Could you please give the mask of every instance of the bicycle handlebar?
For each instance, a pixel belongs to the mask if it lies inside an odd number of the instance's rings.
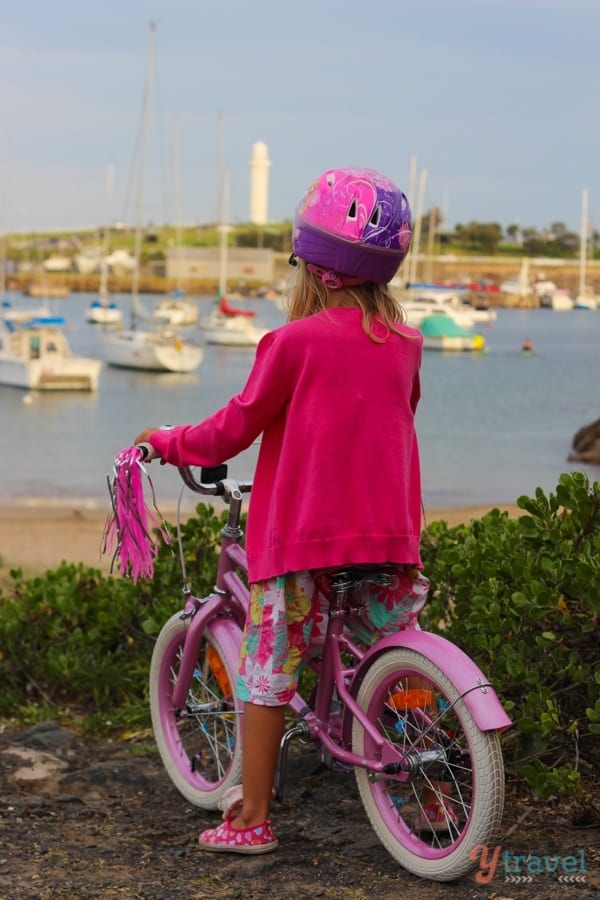
[[[249,493],[252,488],[252,481],[239,481],[227,478],[227,466],[223,467],[221,473],[217,472],[220,467],[209,469],[201,469],[201,473],[205,473],[214,477],[210,482],[198,481],[194,475],[191,466],[178,467],[179,473],[186,486],[194,492],[199,494],[221,496],[227,493],[231,495],[237,491],[241,493]],[[142,459],[149,462],[154,459],[160,458],[150,443],[142,442],[138,446],[142,453]]]

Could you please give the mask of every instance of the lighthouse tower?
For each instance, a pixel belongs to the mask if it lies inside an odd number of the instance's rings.
[[[252,154],[250,162],[250,196],[249,203],[250,223],[258,225],[265,225],[267,221],[269,168],[271,164],[268,157],[268,149],[266,144],[262,142],[253,143]]]

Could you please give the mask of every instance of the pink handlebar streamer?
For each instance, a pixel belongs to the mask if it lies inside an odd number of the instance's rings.
[[[135,584],[141,578],[152,579],[154,572],[154,560],[158,552],[157,530],[167,546],[171,543],[163,518],[157,507],[152,481],[142,461],[142,451],[138,446],[122,449],[115,458],[112,475],[107,478],[112,507],[104,529],[103,552],[112,554],[112,565],[118,558],[120,574],[129,576]],[[152,510],[147,503],[144,494],[143,475],[147,478],[152,497]]]

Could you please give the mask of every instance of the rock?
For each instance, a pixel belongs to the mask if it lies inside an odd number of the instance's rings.
[[[55,796],[60,793],[58,782],[68,769],[68,763],[51,754],[31,748],[14,744],[3,751],[0,761],[0,769],[4,777],[5,783],[12,783],[19,789],[27,793],[41,793],[51,796]]]
[[[568,461],[591,463],[596,465],[600,465],[600,418],[596,421],[579,429],[573,438],[572,451],[568,457]]]

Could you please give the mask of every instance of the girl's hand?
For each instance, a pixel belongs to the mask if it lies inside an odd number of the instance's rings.
[[[149,436],[158,429],[155,427],[148,427],[143,430],[134,440],[134,445],[137,445],[141,443],[150,443]]]

